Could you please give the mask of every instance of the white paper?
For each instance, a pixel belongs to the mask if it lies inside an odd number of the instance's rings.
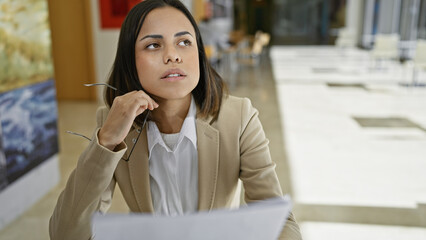
[[[224,240],[228,239],[233,240],[239,239],[252,240],[267,240],[277,239],[283,227],[291,209],[291,203],[289,197],[276,198],[254,203],[232,210],[213,210],[209,212],[200,212],[174,217],[135,213],[127,214],[95,214],[93,218],[93,230],[96,240],[115,240],[119,239],[134,240],[147,239],[164,240],[174,239],[197,240]]]

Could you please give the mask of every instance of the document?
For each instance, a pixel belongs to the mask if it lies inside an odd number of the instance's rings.
[[[239,239],[250,240],[276,240],[279,236],[291,209],[290,197],[283,197],[270,199],[254,203],[231,210],[227,209],[214,210],[207,212],[198,212],[174,217],[166,216],[159,216],[148,214],[135,213],[125,214],[95,214],[92,223],[96,240],[115,240],[119,239],[134,240],[138,239],[161,240],[179,239],[190,240],[235,240]]]

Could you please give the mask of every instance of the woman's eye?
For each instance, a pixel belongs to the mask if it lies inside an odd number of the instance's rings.
[[[159,47],[159,44],[155,43],[153,43],[148,45],[147,44],[146,49],[154,49]]]
[[[180,41],[178,44],[178,45],[183,46],[190,46],[191,45],[191,41],[187,40],[182,40],[184,41]]]

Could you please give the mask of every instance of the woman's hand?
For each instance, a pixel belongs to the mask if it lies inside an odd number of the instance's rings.
[[[147,109],[152,110],[159,106],[152,98],[142,91],[133,91],[124,95],[116,97],[114,100],[106,120],[100,130],[98,135],[99,143],[103,146],[111,150],[112,150],[124,140],[128,133],[136,117],[141,114]]]

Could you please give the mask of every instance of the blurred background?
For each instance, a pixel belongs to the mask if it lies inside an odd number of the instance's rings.
[[[300,225],[303,237],[308,240],[333,239],[426,239],[426,0],[182,0],[194,16],[199,26],[210,62],[226,81],[230,94],[249,98],[259,111],[266,135],[269,139],[272,158],[277,164],[277,172],[284,192],[290,195],[294,204],[293,211]],[[66,133],[70,130],[90,137],[95,127],[95,114],[97,107],[103,105],[103,87],[84,87],[85,83],[106,82],[114,58],[121,24],[127,13],[139,0],[76,0],[72,1],[50,0],[0,0],[0,239],[48,239],[48,223],[58,197],[87,142],[84,138]],[[129,212],[117,187],[110,212]]]

